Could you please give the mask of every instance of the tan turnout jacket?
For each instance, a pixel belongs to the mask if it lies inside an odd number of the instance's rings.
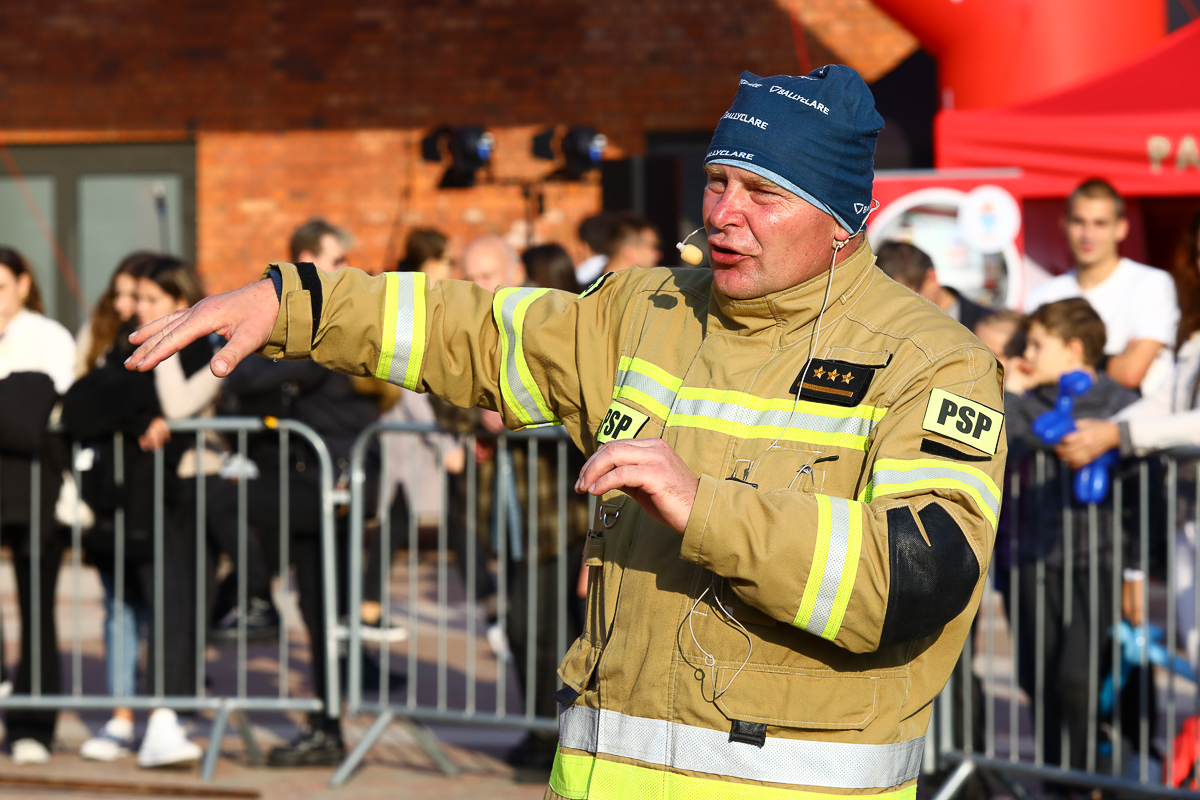
[[[587,630],[562,661],[560,747],[547,796],[686,800],[877,795],[913,798],[931,707],[964,646],[984,585],[1000,507],[1004,455],[1001,375],[992,354],[953,319],[883,275],[865,243],[835,270],[815,354],[809,352],[829,273],[765,298],[735,302],[715,291],[708,270],[636,269],[606,277],[580,296],[544,289],[502,289],[494,295],[468,283],[445,281],[429,288],[420,274],[367,275],[351,268],[329,275],[282,264],[283,304],[265,356],[308,358],[353,375],[372,375],[467,406],[474,404],[501,411],[509,428],[562,422],[585,453],[612,439],[662,437],[701,479],[684,535],[659,526],[623,493],[603,497],[587,546],[590,581]]]

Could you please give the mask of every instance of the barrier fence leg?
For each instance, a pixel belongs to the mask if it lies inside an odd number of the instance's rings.
[[[394,719],[394,712],[388,708],[378,716],[355,747],[338,768],[327,784],[331,787],[336,788],[344,784],[374,744]]]
[[[954,771],[934,796],[933,800],[951,800],[975,770],[975,765],[973,759],[965,758]]]
[[[436,738],[424,725],[409,719],[405,719],[401,722],[410,732],[436,767],[447,777],[456,777],[460,771],[450,760],[441,747]]]
[[[263,759],[247,715],[244,709],[239,708],[234,711],[235,720],[244,743],[248,760],[251,766],[258,767],[263,766]]]
[[[215,772],[216,764],[220,751],[226,728],[230,709],[228,703],[222,703],[218,710],[211,732],[201,771],[201,780],[211,781]]]

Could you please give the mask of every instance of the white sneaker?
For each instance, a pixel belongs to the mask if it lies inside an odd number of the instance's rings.
[[[508,660],[511,656],[508,640],[505,632],[499,623],[492,623],[487,629],[485,635],[485,639],[499,660]]]
[[[109,762],[131,755],[133,751],[133,736],[134,730],[132,720],[113,717],[104,725],[99,734],[87,740],[81,747],[80,754],[84,759]]]
[[[188,739],[183,725],[179,723],[176,714],[172,709],[157,709],[151,713],[145,735],[137,755],[138,767],[148,768],[185,765],[198,762],[202,756],[203,752],[200,746]]]
[[[46,764],[50,758],[50,751],[40,742],[31,738],[22,738],[13,742],[11,752],[12,763],[16,765],[39,764]]]

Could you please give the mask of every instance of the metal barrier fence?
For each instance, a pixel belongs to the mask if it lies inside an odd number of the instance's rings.
[[[332,461],[324,441],[309,427],[294,420],[281,420],[269,427],[259,418],[186,419],[169,424],[173,437],[193,436],[198,463],[194,480],[195,572],[195,693],[166,693],[165,629],[167,625],[164,542],[179,531],[166,529],[166,467],[163,449],[155,451],[153,467],[153,598],[142,598],[151,604],[151,676],[147,676],[147,695],[85,693],[82,610],[83,532],[81,499],[76,497],[71,513],[70,566],[72,605],[70,679],[59,694],[46,693],[41,683],[43,659],[60,655],[41,652],[41,614],[55,612],[41,607],[43,496],[41,454],[32,455],[28,547],[30,584],[28,618],[21,621],[30,628],[30,692],[0,697],[0,709],[91,710],[125,708],[216,712],[202,768],[202,778],[211,779],[231,712],[239,727],[252,763],[262,761],[244,713],[254,711],[323,711],[333,717],[340,714],[335,560],[333,540],[335,505],[346,500],[345,492],[335,492]],[[239,622],[236,640],[236,685],[207,688],[208,572],[205,531],[208,522],[210,479],[199,466],[209,434],[222,434],[235,438],[235,452],[246,461],[248,434],[273,432],[279,439],[279,572],[283,615],[288,609],[291,469],[289,451],[293,435],[311,447],[318,463],[320,492],[320,540],[326,640],[326,704],[317,698],[292,696],[289,690],[288,639],[287,624],[280,624],[278,644],[278,692],[273,695],[249,692],[247,626],[248,480],[237,481],[237,552],[233,560],[238,576],[237,606]],[[113,609],[119,620],[123,617],[129,589],[127,508],[121,504],[114,510]],[[126,482],[125,441],[119,432],[113,439],[113,472],[116,485],[121,488]],[[82,486],[81,444],[72,442],[71,473],[76,487]],[[122,669],[124,625],[116,626],[114,654],[118,674]],[[14,560],[26,556],[13,547]]]
[[[381,470],[378,536],[370,555],[390,565],[394,542],[386,489],[400,478],[410,497],[436,491],[443,500],[436,528],[434,563],[422,562],[416,509],[410,511],[404,535],[407,638],[399,655],[382,642],[379,649],[380,679],[376,698],[366,699],[361,674],[365,629],[356,611],[364,598],[363,562],[365,520],[376,515],[376,506],[369,505],[367,457],[371,443],[386,436],[428,436],[440,433],[435,426],[404,423],[378,423],[365,430],[352,449],[351,475],[348,712],[377,714],[377,718],[329,782],[341,786],[392,721],[404,723],[438,768],[450,776],[458,771],[419,723],[436,721],[557,732],[554,712],[537,714],[538,686],[553,673],[574,637],[568,635],[568,596],[574,594],[581,559],[568,557],[568,503],[577,502],[567,490],[575,476],[567,471],[569,440],[561,428],[498,434],[492,479],[482,478],[473,454],[479,441],[474,435],[464,438],[467,455],[462,475],[451,479],[443,465],[448,446],[445,436],[437,438],[438,468],[434,474],[416,474],[413,460],[406,476],[392,476]],[[480,609],[479,584],[487,582],[494,553],[495,582],[492,633],[501,642],[524,639],[523,652],[494,656],[477,644],[488,613]],[[389,569],[382,569],[378,594],[382,609],[381,630],[391,630]],[[394,694],[388,675],[391,659],[399,657],[406,663],[407,686]],[[547,514],[555,514],[551,546],[544,541]],[[479,497],[494,489],[493,502],[481,509]],[[518,477],[527,484],[524,502],[517,496]],[[556,609],[552,620],[540,612],[547,602]],[[519,702],[510,678],[524,687]],[[524,474],[514,474],[513,464],[524,460]],[[524,605],[524,615],[513,615],[512,604]],[[480,537],[490,537],[490,546],[479,546]],[[521,672],[509,661],[525,661]],[[451,576],[451,550],[457,575]],[[554,648],[551,656],[538,648]]]
[[[1084,788],[1151,797],[1200,797],[1196,791],[1164,785],[1163,764],[1173,765],[1181,720],[1200,712],[1200,694],[1190,673],[1196,666],[1195,629],[1200,607],[1195,578],[1200,574],[1200,549],[1194,545],[1200,499],[1200,462],[1195,451],[1175,451],[1127,466],[1113,481],[1109,497],[1101,504],[1084,505],[1074,502],[1069,473],[1050,453],[1036,452],[1023,465],[1010,463],[1001,528],[981,609],[955,674],[937,700],[926,745],[926,773],[940,771],[945,777],[936,798],[947,800],[973,781],[996,780],[1018,799],[1029,796],[1016,777],[1056,790]],[[1124,603],[1135,616],[1137,604],[1143,611],[1140,624],[1122,624]],[[1190,639],[1188,659],[1178,655],[1176,642]],[[1200,766],[1200,746],[1196,746],[1194,767]],[[1139,584],[1129,568],[1145,575]]]

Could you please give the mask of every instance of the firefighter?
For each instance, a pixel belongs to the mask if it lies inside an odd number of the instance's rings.
[[[704,219],[712,269],[634,269],[604,276],[579,296],[548,289],[502,288],[494,293],[451,280],[430,288],[419,274],[320,273],[305,265],[273,264],[262,281],[140,330],[130,367],[145,370],[193,337],[216,330],[231,340],[212,365],[218,375],[253,350],[275,358],[310,358],[349,374],[374,376],[463,405],[499,410],[509,428],[562,424],[589,457],[575,487],[600,498],[584,554],[589,570],[587,627],[560,665],[560,742],[547,797],[801,798],[863,794],[913,799],[931,707],[961,652],[983,590],[1000,507],[1004,455],[1001,373],[991,353],[952,319],[879,272],[862,230],[870,209],[874,145],[882,123],[863,80],[848,67],[829,66],[800,77],[742,75],[732,107],[719,122],[705,163]]]

